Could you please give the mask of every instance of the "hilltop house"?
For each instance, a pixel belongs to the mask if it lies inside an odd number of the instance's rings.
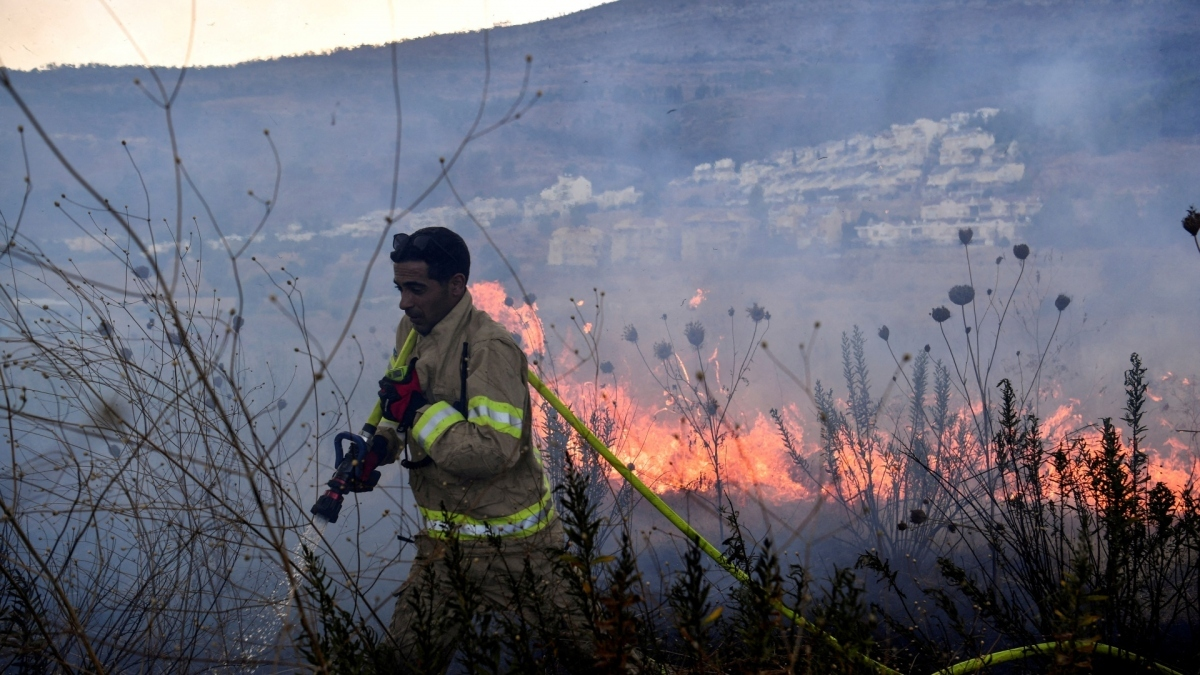
[[[608,239],[599,228],[583,226],[585,227],[562,227],[555,230],[550,239],[547,261],[549,265],[560,265],[594,267],[607,258],[605,247]]]
[[[752,235],[762,229],[760,221],[747,215],[731,210],[716,210],[716,211],[697,213],[685,219],[681,232],[680,249],[681,260],[688,261],[718,262],[737,256],[746,251]]]
[[[619,221],[612,227],[611,254],[611,261],[615,263],[622,262],[645,263],[657,264],[679,259],[681,244],[680,231],[679,227],[671,228],[663,218],[643,218],[630,216]]]

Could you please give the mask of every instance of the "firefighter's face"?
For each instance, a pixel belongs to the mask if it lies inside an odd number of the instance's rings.
[[[419,334],[426,335],[455,307],[465,294],[466,284],[465,277],[461,274],[454,275],[444,284],[428,277],[428,264],[423,261],[407,261],[393,264],[395,286],[401,293],[400,307],[408,317]]]

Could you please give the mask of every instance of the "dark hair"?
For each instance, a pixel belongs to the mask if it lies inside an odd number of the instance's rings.
[[[393,250],[389,256],[394,263],[420,261],[427,263],[429,278],[444,284],[456,274],[462,273],[469,280],[470,266],[470,254],[464,240],[456,233],[446,228],[435,226],[420,229],[407,236],[395,235],[393,239]]]

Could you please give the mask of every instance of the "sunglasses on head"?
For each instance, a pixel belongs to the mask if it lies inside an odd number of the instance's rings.
[[[458,257],[449,251],[432,235],[421,233],[414,235],[406,233],[397,233],[393,235],[392,244],[393,250],[390,258],[396,262],[405,251],[411,248],[420,253],[425,253],[431,244],[435,246],[445,256],[456,263],[458,262]]]

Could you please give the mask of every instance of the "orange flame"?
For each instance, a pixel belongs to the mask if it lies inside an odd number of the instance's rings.
[[[693,431],[666,408],[651,411],[640,405],[630,393],[630,384],[622,379],[610,384],[590,381],[591,373],[583,369],[555,379],[551,386],[586,422],[589,411],[603,405],[620,420],[618,436],[611,440],[612,449],[649,484],[659,491],[710,490],[716,478],[710,454]],[[810,497],[810,490],[792,478],[792,461],[787,455],[772,420],[759,412],[749,424],[731,424],[729,439],[721,448],[722,482],[744,496],[774,502],[793,501]],[[534,306],[512,307],[505,302],[507,295],[498,282],[480,282],[470,286],[474,304],[522,339],[522,346],[528,355],[545,354],[544,332]],[[788,429],[796,443],[803,442],[803,430],[794,426]],[[540,427],[543,422],[541,410],[535,405],[535,423]],[[704,290],[698,290],[693,300],[696,306],[704,299]]]
[[[541,322],[538,316],[536,303],[526,304],[516,307],[516,303],[506,292],[500,283],[492,281],[473,283],[469,287],[474,305],[484,311],[504,326],[519,339],[520,346],[529,355],[545,353],[545,337]]]
[[[662,391],[663,398],[655,404],[634,396],[629,380],[596,381],[595,370],[584,368],[547,381],[586,423],[591,412],[602,408],[617,421],[615,437],[606,439],[615,453],[634,468],[646,483],[660,492],[712,490],[716,478],[712,455],[699,434],[671,410],[672,394]],[[735,417],[728,423],[729,433],[720,451],[721,479],[735,498],[781,503],[814,497],[819,489],[806,479],[785,448],[775,421],[757,411],[750,420]],[[470,286],[475,305],[487,312],[519,338],[522,347],[530,357],[546,358],[545,334],[535,305],[515,305],[498,282],[480,282]],[[1189,446],[1171,437],[1163,448],[1150,451],[1149,476],[1152,484],[1160,480],[1178,492],[1200,469],[1200,464]],[[1085,438],[1088,453],[1099,452],[1100,430],[1085,423],[1079,399],[1067,399],[1039,422],[1045,438],[1053,443],[1068,436]],[[872,483],[882,495],[902,473],[900,465],[880,460],[866,468],[845,457],[839,463],[843,475],[855,474],[859,481]],[[793,404],[784,419],[794,447],[814,464],[819,464],[816,442],[805,445],[805,431],[792,421],[803,417]],[[945,461],[976,465],[982,470],[989,459],[980,455],[976,446],[947,448]],[[960,419],[970,419],[982,412],[978,400],[972,410],[964,406],[959,412]],[[535,406],[535,423],[539,429],[545,422],[540,406]],[[694,307],[704,300],[705,292],[701,288],[688,304]],[[716,349],[706,361],[715,365],[718,355]],[[565,354],[577,359],[569,346],[564,346]],[[1063,399],[1060,390],[1052,398]],[[684,378],[689,370],[681,365]]]

